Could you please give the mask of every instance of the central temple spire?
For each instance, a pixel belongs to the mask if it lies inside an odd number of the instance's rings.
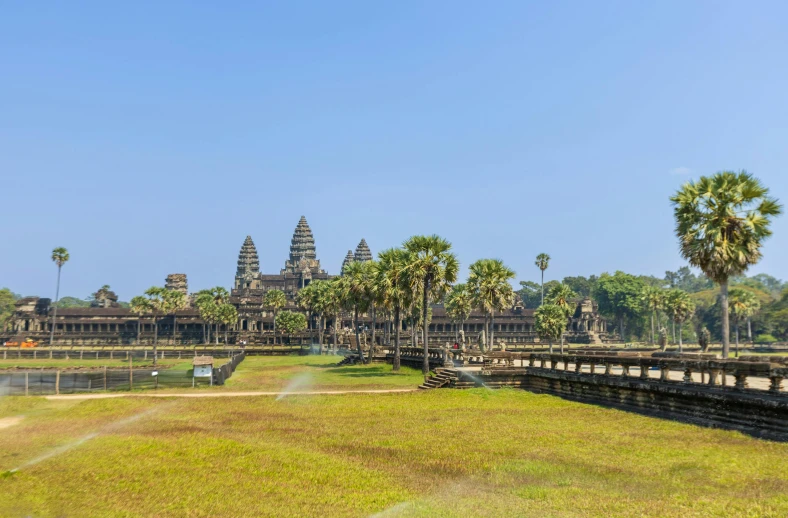
[[[291,263],[295,264],[303,259],[316,260],[316,251],[314,237],[305,217],[302,215],[295,229],[291,242],[289,259]]]
[[[254,274],[259,273],[259,260],[256,248],[252,240],[251,236],[247,236],[240,250],[237,265],[236,277],[242,277],[249,273]]]

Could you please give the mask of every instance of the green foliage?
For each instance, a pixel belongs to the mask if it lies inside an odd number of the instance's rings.
[[[570,276],[563,279],[562,283],[566,285],[580,297],[592,297],[594,293],[598,279],[597,275],[592,275],[589,277],[580,276],[572,277]]]
[[[15,305],[16,299],[13,293],[8,288],[0,289],[0,332],[4,331],[15,309]]]
[[[277,327],[287,334],[293,334],[306,329],[307,325],[306,317],[302,313],[287,311],[282,311],[277,315],[276,320]]]
[[[615,318],[619,323],[620,333],[624,336],[624,326],[626,321],[639,317],[642,310],[641,297],[646,285],[642,279],[617,270],[614,275],[602,273],[597,284],[596,295],[600,311],[604,314]]]
[[[664,281],[668,288],[679,289],[689,293],[694,293],[713,288],[713,282],[703,275],[697,275],[687,266],[683,266],[677,272],[666,271]]]
[[[230,326],[235,324],[238,320],[238,316],[236,308],[231,304],[225,303],[220,305],[216,308],[217,318],[218,321],[226,326]],[[299,314],[304,321],[304,325],[306,325],[305,317],[299,313]]]
[[[506,266],[500,259],[480,259],[469,266],[470,273],[467,285],[473,305],[488,315],[492,315],[496,311],[501,311],[511,306],[514,300],[514,292],[509,282],[514,278],[515,272]]]
[[[560,307],[564,312],[565,316],[567,319],[574,313],[576,306],[574,300],[578,295],[567,285],[562,283],[554,286],[547,292],[546,298],[546,302]]]
[[[551,258],[547,253],[541,253],[537,255],[535,261],[535,265],[543,272],[548,269]]]
[[[536,309],[541,303],[541,285],[538,283],[530,281],[520,281],[521,289],[516,292],[522,300],[525,307],[529,309]],[[544,287],[546,292],[549,292],[553,287],[559,285],[559,281],[552,280],[545,283]]]
[[[770,334],[760,334],[755,337],[754,342],[757,343],[773,343],[779,341],[775,337]]]
[[[453,323],[462,323],[470,317],[473,305],[473,296],[469,289],[467,284],[462,283],[454,285],[446,300],[446,312]]]
[[[59,308],[75,308],[90,307],[91,303],[88,301],[74,297],[67,296],[65,297],[61,297],[57,303]]]
[[[55,262],[59,269],[61,267],[71,258],[66,248],[62,247],[58,247],[53,250],[51,256],[52,261]]]
[[[553,341],[560,339],[567,325],[567,317],[564,309],[557,305],[545,303],[538,308],[535,312],[535,330],[540,338],[549,341],[551,346]]]
[[[266,307],[273,308],[276,312],[287,304],[285,293],[283,291],[274,289],[266,292],[264,297],[263,304]]]

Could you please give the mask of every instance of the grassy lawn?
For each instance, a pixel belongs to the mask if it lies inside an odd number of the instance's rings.
[[[0,516],[365,516],[384,511],[390,516],[788,516],[788,445],[756,440],[737,433],[706,429],[514,390],[476,390],[441,390],[399,394],[226,398],[221,400],[124,398],[119,400],[48,401],[41,398],[0,398],[0,419],[22,416],[20,423],[0,429],[0,471],[21,468],[0,478]]]
[[[78,359],[26,359],[8,359],[4,360],[0,359],[0,370],[20,368],[29,369],[97,369],[106,366],[109,368],[128,368],[129,364],[127,360],[123,359]],[[190,365],[190,358],[185,360],[171,359],[158,360],[158,365],[171,367],[175,365],[182,364]],[[153,367],[153,363],[152,359],[145,360],[141,359],[133,359],[133,368]]]
[[[342,356],[248,356],[237,368],[234,374],[221,389],[231,391],[244,391],[248,390],[269,391],[291,390],[296,391],[325,390],[349,390],[415,388],[424,380],[421,371],[402,366],[400,372],[393,372],[391,365],[378,363],[348,367],[336,367]]]

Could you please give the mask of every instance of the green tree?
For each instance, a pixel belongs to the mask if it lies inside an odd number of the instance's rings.
[[[532,281],[520,281],[519,283],[521,288],[516,292],[522,300],[525,308],[532,309],[538,308],[541,304],[542,298],[541,293],[542,285]],[[560,283],[554,279],[545,283],[544,286],[545,293],[549,292],[552,287]]]
[[[143,315],[151,312],[151,308],[148,299],[142,296],[134,296],[130,302],[130,310],[138,316],[137,334],[136,341],[139,345],[141,333],[141,323]]]
[[[655,332],[655,320],[657,317],[657,312],[664,307],[665,297],[662,289],[648,285],[643,288],[640,297],[641,302],[644,308],[650,312],[651,324],[651,338],[650,343],[654,346],[656,337]]]
[[[238,320],[238,314],[236,308],[231,304],[225,303],[220,305],[216,308],[217,320],[224,325],[224,342],[226,346],[228,343],[228,330],[229,326],[236,324]]]
[[[359,316],[368,310],[372,302],[372,287],[374,280],[374,265],[372,261],[355,261],[345,266],[341,279],[341,299],[344,308],[353,313],[353,323],[358,353],[360,361],[365,361],[361,345]]]
[[[604,314],[614,317],[618,323],[621,338],[626,340],[625,329],[625,322],[640,315],[641,307],[640,299],[644,286],[643,281],[629,274],[617,270],[614,275],[605,273],[601,275],[597,284],[596,296],[600,311]]]
[[[723,359],[729,356],[730,336],[728,289],[728,278],[741,274],[761,259],[762,242],[772,234],[770,227],[771,220],[782,212],[782,208],[776,199],[769,197],[769,191],[758,179],[743,171],[738,173],[726,171],[708,177],[702,177],[696,182],[687,182],[672,198],[676,223],[676,234],[679,239],[681,254],[691,265],[700,268],[707,277],[719,285],[722,316]]]
[[[459,328],[463,330],[465,321],[470,317],[474,303],[472,294],[467,284],[455,284],[447,297],[445,307],[447,315],[455,325],[455,341],[458,341],[458,334],[456,324],[459,324]]]
[[[592,275],[589,277],[580,276],[572,277],[573,276],[564,277],[562,283],[566,285],[580,297],[592,297],[598,280],[597,275]]]
[[[154,286],[145,291],[144,294],[147,298],[147,304],[152,317],[154,332],[154,346],[153,353],[154,359],[153,364],[157,365],[157,352],[158,330],[158,319],[161,315],[166,313],[168,309],[167,303],[165,298],[168,291],[166,288]]]
[[[502,311],[514,303],[514,292],[510,282],[515,276],[515,272],[506,266],[500,259],[480,259],[469,266],[470,273],[467,285],[474,306],[483,311],[485,315],[485,326],[488,339],[488,350],[492,351],[494,347],[494,316],[496,311]]]
[[[752,340],[751,326],[749,324],[751,318],[760,308],[760,303],[756,295],[748,290],[740,288],[732,288],[729,293],[730,310],[734,318],[735,334],[735,356],[739,357],[739,327],[742,320],[748,321],[748,342]]]
[[[183,292],[174,290],[166,290],[164,295],[165,309],[166,313],[173,315],[173,328],[172,333],[173,345],[177,344],[177,311],[184,309],[188,306],[189,302],[186,296]]]
[[[549,346],[549,352],[553,353],[553,341],[558,340],[562,335],[566,327],[566,315],[564,310],[560,307],[554,304],[543,304],[534,312],[535,320],[535,328],[539,338],[548,340]]]
[[[561,334],[561,355],[564,351],[564,331],[565,331],[570,318],[576,309],[576,304],[573,302],[577,295],[568,285],[562,283],[555,286],[548,291],[547,298],[548,304],[556,305],[563,311],[565,316],[564,329]]]
[[[536,257],[535,264],[541,271],[541,304],[544,304],[544,292],[545,294],[544,285],[544,272],[549,266],[550,256],[545,253],[541,253]]]
[[[459,264],[455,256],[451,251],[451,244],[446,240],[436,235],[430,236],[413,236],[404,243],[405,250],[409,252],[408,275],[414,294],[417,288],[421,289],[422,331],[424,351],[423,372],[425,376],[429,371],[428,331],[429,325],[429,311],[431,302],[442,299],[452,284],[456,282],[459,269]]]
[[[333,318],[332,333],[333,351],[336,355],[338,345],[337,338],[337,330],[340,323],[340,319],[342,308],[342,295],[340,278],[338,277],[330,280],[321,282],[321,289],[319,290],[320,306],[326,319]]]
[[[274,343],[276,343],[276,317],[280,309],[287,304],[285,293],[280,290],[270,290],[265,293],[263,304],[265,307],[272,308],[274,313],[274,324],[273,328],[274,338]]]
[[[195,305],[200,313],[200,317],[203,321],[203,338],[206,343],[210,343],[211,326],[215,319],[216,310],[217,306],[215,302],[212,290],[200,290],[195,297]],[[218,335],[216,340],[218,344]]]
[[[672,289],[667,292],[665,299],[665,306],[671,316],[672,321],[679,325],[678,339],[679,353],[683,352],[683,323],[691,318],[695,311],[696,306],[693,300],[687,292],[679,289]]]
[[[53,310],[53,314],[50,326],[50,345],[54,344],[54,333],[56,325],[56,319],[58,306],[61,271],[64,264],[69,261],[70,256],[66,248],[58,247],[53,250],[51,256],[52,261],[57,265],[58,269],[56,289],[56,296]]]
[[[314,281],[300,289],[296,295],[296,304],[305,311],[306,311],[308,316],[307,323],[310,330],[311,330],[311,324],[314,313],[316,313],[317,297],[317,290],[318,286],[314,283],[320,283],[319,279],[318,281]]]
[[[302,313],[287,311],[282,311],[277,315],[276,319],[278,327],[284,332],[290,335],[294,334],[307,328],[307,324],[306,317]]]
[[[384,306],[388,307],[393,312],[395,329],[395,344],[392,371],[400,371],[400,355],[402,320],[402,311],[409,306],[409,296],[408,267],[410,260],[408,252],[403,249],[391,248],[378,253],[377,272],[377,277]]]
[[[14,312],[16,299],[13,293],[8,288],[0,289],[0,333],[6,330],[6,328]]]

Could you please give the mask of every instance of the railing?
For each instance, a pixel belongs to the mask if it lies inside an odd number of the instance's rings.
[[[645,382],[677,383],[685,385],[729,387],[738,391],[751,390],[766,391],[775,395],[788,396],[788,392],[782,389],[783,380],[788,377],[788,357],[770,356],[744,356],[738,359],[721,360],[700,354],[684,355],[672,354],[644,356],[637,353],[616,355],[527,353],[498,352],[485,355],[483,371],[498,367],[511,368],[524,367],[569,372],[583,376],[607,376],[628,379],[632,378]],[[679,380],[670,374],[679,372]]]

